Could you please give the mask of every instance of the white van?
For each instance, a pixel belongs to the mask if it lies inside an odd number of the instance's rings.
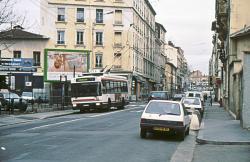
[[[185,92],[187,98],[188,97],[199,97],[203,103],[204,101],[203,93],[202,92],[194,91],[187,91],[189,92]]]

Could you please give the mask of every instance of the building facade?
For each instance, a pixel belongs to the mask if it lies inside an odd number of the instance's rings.
[[[161,88],[161,79],[163,68],[159,63],[160,59],[155,55],[162,57],[159,42],[156,48],[156,38],[162,43],[164,35],[161,33],[160,38],[156,37],[155,17],[156,13],[148,0],[110,0],[106,1],[86,0],[82,1],[70,0],[66,1],[62,0],[48,0],[46,1],[41,1],[41,33],[47,35],[51,38],[47,46],[48,50],[63,52],[65,49],[85,56],[86,64],[83,72],[98,72],[102,70],[109,70],[110,72],[125,76],[129,79],[131,99],[134,100],[139,99],[148,94],[149,91]],[[58,72],[57,82],[60,75],[64,72]]]
[[[176,74],[177,70],[178,54],[178,49],[174,46],[172,42],[169,42],[165,44],[165,48],[166,64],[166,68],[165,72],[166,78],[165,90],[169,91],[172,97],[176,92],[177,90],[177,79]]]
[[[48,42],[49,38],[42,35],[34,34],[36,33],[32,33],[25,31],[21,26],[17,26],[12,29],[7,31],[5,31],[0,33],[0,75],[8,78],[9,82],[8,83],[8,89],[15,91],[20,94],[25,91],[32,92],[34,89],[40,91],[44,92],[44,77],[43,73],[44,61],[44,57],[43,52]]]
[[[221,71],[219,78],[221,98],[226,109],[237,119],[241,120],[243,128],[250,128],[250,110],[248,98],[250,85],[248,82],[249,78],[249,57],[250,45],[249,38],[250,14],[248,8],[250,2],[246,0],[234,0],[230,1],[218,0],[216,2],[216,21],[214,21],[212,25],[212,29],[215,33],[216,37],[214,39],[214,56],[219,58],[222,64],[222,67],[215,67],[214,74],[217,77],[216,71]]]

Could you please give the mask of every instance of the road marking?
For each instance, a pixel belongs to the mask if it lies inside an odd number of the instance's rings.
[[[28,129],[24,130],[24,132],[34,130],[48,127],[52,126],[63,125],[61,124],[71,123],[76,121],[85,120],[85,119],[99,117],[108,115],[117,113],[125,111],[129,111],[131,110],[141,108],[139,107],[135,108],[130,108],[122,110],[112,112],[101,114],[89,116],[84,118],[80,118],[72,120],[62,122],[50,124],[45,125],[41,126]]]
[[[5,151],[7,149],[4,147],[0,147],[2,148],[0,149]]]
[[[131,111],[129,112],[138,113],[143,112],[143,110],[138,110],[140,111]]]

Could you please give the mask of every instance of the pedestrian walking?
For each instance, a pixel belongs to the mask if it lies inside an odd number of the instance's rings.
[[[206,103],[207,99],[207,93],[205,93],[204,96],[204,100]]]
[[[212,107],[212,103],[213,101],[212,96],[210,96],[210,104]]]

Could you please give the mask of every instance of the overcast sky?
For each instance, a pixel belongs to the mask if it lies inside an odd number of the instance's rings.
[[[167,31],[167,41],[170,40],[177,46],[181,47],[184,51],[185,57],[187,58],[189,66],[191,67],[191,70],[200,70],[208,75],[208,67],[209,59],[211,55],[212,51],[212,37],[211,24],[214,19],[215,15],[215,0],[150,0],[157,14],[156,19],[159,23],[163,24]],[[25,25],[28,30],[34,32],[38,32],[40,18],[38,9],[39,5],[39,0],[16,0],[20,3],[16,6],[16,11],[26,15],[29,20]]]
[[[180,46],[184,51],[184,53],[192,70],[200,70],[208,75],[208,67],[209,59],[211,55],[212,51],[212,37],[211,24],[214,19],[215,15],[215,0],[150,0],[155,9],[157,13],[156,19],[159,23],[163,24],[167,31],[167,40],[171,40],[176,46]]]

